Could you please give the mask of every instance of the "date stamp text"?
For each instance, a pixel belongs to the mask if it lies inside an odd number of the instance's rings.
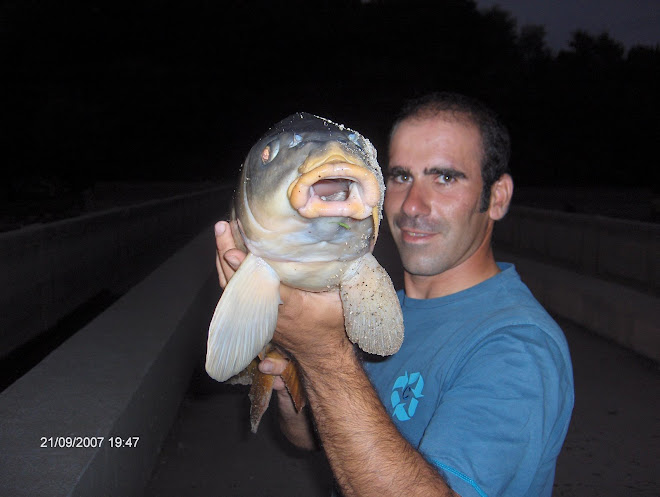
[[[40,448],[98,448],[103,447],[105,443],[112,448],[136,448],[140,440],[140,436],[130,436],[126,437],[116,436],[109,437],[95,436],[49,436],[51,437],[42,436],[40,439]]]

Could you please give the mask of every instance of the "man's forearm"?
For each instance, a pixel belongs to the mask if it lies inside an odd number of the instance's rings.
[[[427,462],[399,433],[379,399],[350,346],[341,351],[341,362],[335,357],[326,363],[322,360],[300,365],[305,379],[306,389],[320,439],[337,481],[345,497],[363,496],[376,496],[380,497],[405,495],[418,496],[455,496],[434,467]],[[338,362],[343,367],[337,368]]]

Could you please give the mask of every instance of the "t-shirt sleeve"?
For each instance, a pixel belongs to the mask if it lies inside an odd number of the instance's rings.
[[[437,407],[420,443],[419,449],[442,473],[452,488],[462,496],[532,495],[533,489],[551,486],[554,472],[550,470],[545,482],[535,481],[537,468],[552,464],[560,449],[565,436],[572,407],[572,379],[570,369],[554,340],[537,327],[530,325],[520,325],[498,330],[482,340],[447,379],[449,387],[439,400]]]

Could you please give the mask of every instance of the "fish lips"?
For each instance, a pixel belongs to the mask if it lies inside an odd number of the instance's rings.
[[[299,175],[289,186],[287,192],[291,206],[302,216],[307,218],[328,217],[346,217],[362,220],[374,215],[374,210],[379,211],[381,192],[378,177],[356,157],[349,154],[337,143],[330,143],[322,156],[309,157],[298,169]]]

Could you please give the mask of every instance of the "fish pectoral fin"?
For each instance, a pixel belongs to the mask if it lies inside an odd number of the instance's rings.
[[[224,381],[245,369],[271,339],[275,329],[280,301],[279,288],[280,279],[273,269],[262,259],[249,253],[226,287],[217,305],[210,324],[207,344],[206,371],[210,376],[218,381]]]
[[[340,293],[343,306],[346,331],[350,340],[366,352],[383,356],[394,354],[401,346],[404,334],[403,319],[399,301],[389,275],[372,254],[368,253],[355,262],[359,265],[356,274],[347,280],[342,282],[340,286]]]

